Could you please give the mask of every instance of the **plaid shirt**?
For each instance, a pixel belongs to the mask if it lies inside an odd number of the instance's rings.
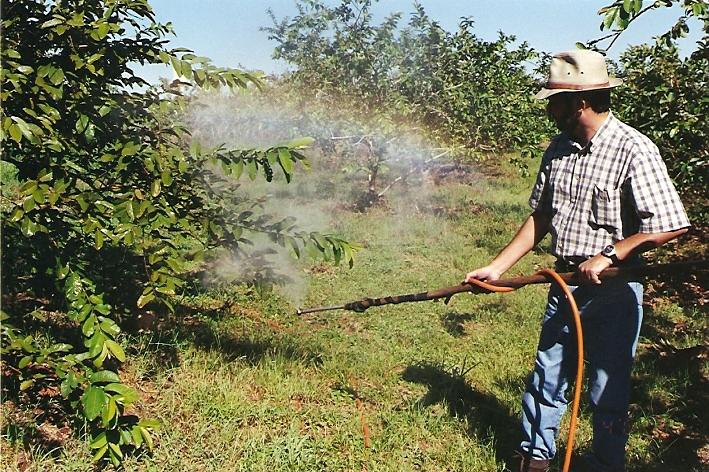
[[[596,255],[606,246],[638,232],[648,233],[667,232],[690,226],[685,210],[672,183],[656,146],[644,135],[610,115],[586,146],[582,147],[563,133],[555,136],[545,153],[529,202],[531,208],[551,215],[552,254],[562,259],[587,258]]]

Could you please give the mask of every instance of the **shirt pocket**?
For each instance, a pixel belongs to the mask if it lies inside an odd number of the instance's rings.
[[[594,184],[592,195],[591,210],[589,218],[589,223],[594,230],[602,227],[606,229],[610,232],[614,232],[622,226],[620,222],[621,214],[620,189],[614,189],[602,188]]]

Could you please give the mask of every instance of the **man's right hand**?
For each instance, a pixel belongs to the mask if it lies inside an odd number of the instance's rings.
[[[484,267],[480,268],[466,274],[465,278],[463,283],[470,283],[474,279],[489,282],[497,280],[501,277],[502,273],[498,270],[492,266],[489,265]]]

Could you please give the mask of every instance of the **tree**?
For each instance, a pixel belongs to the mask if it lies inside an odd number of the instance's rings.
[[[48,0],[3,0],[2,87],[1,137],[3,166],[12,165],[17,171],[17,186],[2,195],[2,354],[12,374],[3,379],[3,395],[14,395],[27,404],[42,401],[53,405],[43,411],[79,415],[78,425],[86,421],[97,460],[102,458],[118,464],[128,449],[153,446],[150,431],[156,424],[129,414],[138,395],[120,381],[119,368],[128,356],[121,342],[121,322],[145,307],[162,305],[172,310],[172,302],[194,270],[216,250],[246,251],[249,231],[267,234],[275,243],[291,247],[297,255],[306,247],[351,264],[353,247],[336,236],[300,232],[292,219],[275,220],[219,189],[245,171],[252,180],[262,174],[269,182],[276,170],[290,179],[297,165],[306,161],[300,150],[311,142],[306,139],[251,150],[203,149],[175,119],[180,89],[138,89],[149,85],[132,71],[132,63],[170,63],[185,85],[205,88],[261,86],[258,75],[216,66],[184,49],[166,49],[166,36],[172,28],[157,22],[147,0],[78,0],[69,2]],[[49,390],[61,395],[42,395]]]

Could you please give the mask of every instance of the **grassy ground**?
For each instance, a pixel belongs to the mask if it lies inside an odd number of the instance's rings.
[[[449,304],[425,302],[374,308],[363,314],[339,311],[295,317],[295,304],[277,293],[260,293],[243,287],[195,293],[182,299],[178,320],[140,337],[123,376],[141,392],[140,414],[163,422],[154,455],[128,459],[126,470],[167,471],[504,471],[517,441],[519,400],[532,363],[546,287],[537,286],[502,295],[457,295]],[[353,269],[312,262],[299,267],[309,286],[303,306],[331,305],[368,296],[408,293],[458,283],[467,271],[485,263],[508,241],[526,214],[530,180],[503,175],[493,179],[478,176],[471,182],[445,182],[431,191],[392,195],[389,204],[359,214],[337,205],[337,232],[363,245]],[[664,365],[668,350],[657,344],[661,337],[677,349],[705,342],[708,324],[698,308],[681,308],[658,292],[644,330],[632,400],[635,425],[629,447],[630,471],[700,471],[709,468],[708,419],[701,401],[707,401],[707,368],[693,363]],[[8,419],[3,420],[2,470],[92,471],[88,446],[71,438],[62,449],[24,448],[21,439],[10,440]],[[526,258],[508,274],[529,274],[553,258],[540,249]],[[584,409],[576,446],[583,450],[590,444],[588,412]]]

